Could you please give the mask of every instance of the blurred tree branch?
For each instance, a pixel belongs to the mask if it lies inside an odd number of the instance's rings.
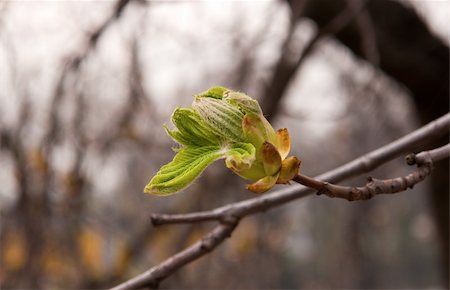
[[[355,25],[358,30],[359,34],[361,38],[361,49],[363,54],[365,58],[373,64],[379,67],[379,54],[376,34],[374,24],[371,16],[367,9],[363,9],[359,11],[359,2],[354,0],[346,0],[347,5],[356,13],[355,21]]]
[[[414,10],[401,2],[388,0],[368,0],[366,5],[367,9],[362,11],[369,16],[370,23],[362,24],[358,17],[351,23],[335,34],[333,36],[350,49],[358,56],[376,65],[368,56],[366,47],[367,43],[366,37],[372,38],[373,50],[378,51],[380,69],[409,88],[416,102],[421,114],[427,114],[426,123],[448,112],[448,72],[449,48],[429,30],[425,23]],[[326,26],[334,15],[355,1],[340,0],[331,2],[324,0],[308,1],[302,15],[315,21],[320,29]],[[293,3],[304,1],[302,0],[288,0],[288,4],[292,7]]]
[[[111,14],[95,29],[87,36],[85,44],[81,46],[79,50],[68,56],[64,61],[63,69],[55,87],[50,108],[49,121],[50,126],[43,140],[42,148],[46,148],[58,135],[58,127],[59,123],[58,112],[61,103],[65,93],[65,87],[69,75],[78,75],[80,67],[83,62],[95,48],[100,38],[105,32],[115,21],[119,19],[128,4],[134,1],[138,2],[139,0],[118,0]]]
[[[187,223],[211,221],[218,221],[220,224],[193,245],[169,258],[141,274],[113,288],[115,290],[135,289],[147,287],[157,288],[160,282],[168,277],[179,269],[213,250],[227,238],[231,235],[241,219],[247,216],[273,208],[310,194],[314,192],[311,188],[303,187],[299,188],[292,186],[258,197],[240,202],[230,204],[210,211],[177,215],[167,215],[153,214],[151,218],[154,226],[171,223]],[[450,113],[395,141],[339,167],[317,177],[318,180],[326,180],[330,182],[335,182],[370,171],[407,151],[412,150],[422,144],[434,140],[447,133],[450,128]],[[420,153],[416,155],[415,161],[418,165],[419,171],[428,174],[432,167],[432,163],[443,158],[448,158],[448,145],[446,147]],[[313,186],[317,189],[330,191],[329,186],[321,182],[319,187]],[[343,187],[336,187],[332,189],[341,192]],[[408,189],[402,186],[402,190]]]
[[[0,128],[1,148],[10,152],[17,172],[16,177],[19,190],[19,198],[17,204],[4,216],[15,221],[16,227],[19,231],[23,231],[26,238],[26,243],[28,259],[22,269],[9,278],[19,280],[22,288],[40,288],[41,274],[44,261],[44,251],[49,238],[66,241],[62,244],[68,247],[65,251],[71,261],[78,265],[77,269],[82,272],[84,268],[79,262],[77,240],[84,203],[87,182],[81,169],[85,155],[86,143],[83,123],[85,118],[86,106],[84,93],[77,88],[77,84],[82,76],[82,64],[95,48],[98,42],[112,24],[118,20],[129,3],[143,1],[127,0],[119,0],[115,4],[111,13],[102,23],[86,36],[86,41],[76,50],[66,57],[63,61],[62,69],[51,93],[49,113],[43,137],[40,141],[39,150],[33,150],[25,140],[24,128],[32,123],[29,98],[23,98],[21,103],[18,121],[14,129]],[[52,218],[57,215],[57,209],[53,208],[49,195],[56,190],[56,174],[51,166],[55,147],[59,141],[63,124],[60,115],[63,100],[68,94],[74,95],[73,101],[75,105],[75,115],[73,119],[73,128],[75,140],[75,161],[73,165],[68,171],[64,198],[59,206],[65,209],[64,216],[65,230],[62,235],[55,235],[52,222]],[[6,227],[2,227],[2,234],[7,231]],[[30,159],[39,165],[30,164]]]
[[[280,56],[280,58],[273,71],[272,78],[268,83],[264,91],[264,95],[261,102],[262,107],[269,120],[274,117],[278,109],[279,104],[286,91],[291,80],[299,68],[304,62],[320,40],[329,35],[334,35],[338,33],[352,22],[355,17],[357,17],[359,13],[365,9],[367,1],[358,1],[348,0],[348,5],[339,11],[322,27],[318,31],[307,43],[303,48],[302,52],[297,56],[293,57],[292,45],[294,38],[294,33],[298,22],[298,18],[303,12],[309,0],[295,2],[299,4],[291,12],[291,22]]]
[[[157,117],[157,112],[153,109],[154,107],[143,85],[143,74],[139,57],[139,46],[137,38],[135,37],[131,40],[130,47],[130,63],[128,83],[129,91],[127,101],[123,107],[119,112],[116,125],[115,124],[114,129],[108,128],[103,135],[98,138],[100,150],[104,153],[107,153],[112,145],[116,143],[120,138],[130,139],[144,145],[148,145],[150,136],[137,136],[137,133],[133,129],[133,125],[132,123],[139,110],[143,110],[150,119],[150,121],[156,121]]]

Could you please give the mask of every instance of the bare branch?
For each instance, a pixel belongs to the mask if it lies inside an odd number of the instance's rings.
[[[291,186],[280,190],[251,199],[227,205],[210,211],[176,215],[162,215],[154,214],[150,217],[154,226],[171,223],[190,223],[216,220],[221,222],[200,241],[141,274],[113,288],[115,290],[136,289],[144,287],[157,287],[161,281],[183,266],[197,259],[211,251],[229,236],[233,231],[241,218],[279,206],[293,200],[305,197],[315,191],[306,187]],[[450,112],[440,118],[395,141],[317,177],[317,179],[333,181],[338,181],[367,172],[417,146],[424,143],[429,142],[447,133],[450,128]],[[424,155],[432,154],[432,161],[447,155],[441,152],[448,152],[448,145],[442,148],[418,154],[419,159]]]
[[[381,180],[370,177],[368,178],[368,182],[365,186],[357,187],[341,186],[317,180],[299,173],[293,180],[298,183],[311,188],[318,190],[318,194],[324,194],[330,197],[336,197],[346,199],[350,201],[361,200],[366,200],[380,194],[392,194],[404,191],[422,181],[432,173],[434,163],[443,159],[449,158],[450,154],[450,144],[448,144],[433,150],[424,151],[416,155],[412,154],[407,156],[406,160],[409,165],[417,164],[417,170],[403,177]]]
[[[294,177],[293,181],[311,188],[318,190],[318,195],[323,194],[332,197],[342,198],[349,201],[364,200],[370,199],[376,195],[383,194],[391,194],[401,192],[413,187],[416,184],[422,181],[432,173],[432,163],[426,163],[421,166],[419,166],[417,170],[407,176],[383,180],[375,179],[371,177],[367,178],[369,182],[364,186],[358,187],[342,186],[320,181],[310,177],[300,174]]]
[[[303,8],[303,4],[295,4],[300,6],[295,9],[300,9],[293,17],[289,28],[288,35],[283,45],[281,57],[276,66],[271,80],[265,89],[265,93],[261,105],[269,120],[274,116],[277,111],[278,105],[286,90],[290,81],[298,69],[314,49],[317,43],[326,36],[331,35],[336,35],[350,24],[353,20],[367,5],[367,0],[354,2],[352,6],[349,5],[338,13],[323,27],[315,35],[305,46],[299,56],[296,56],[296,61],[291,61],[290,47],[292,45],[296,21]]]
[[[361,10],[355,17],[355,25],[359,33],[361,40],[361,50],[367,60],[377,66],[379,66],[380,57],[379,55],[377,39],[375,30],[372,19],[366,4],[366,9]],[[358,2],[354,0],[346,0],[347,5],[355,11],[359,10]]]
[[[157,226],[165,224],[182,223],[192,223],[210,221],[215,221],[220,220],[224,213],[224,211],[220,208],[216,210],[204,212],[191,213],[185,214],[151,214],[150,218],[153,225]]]
[[[417,154],[411,154],[406,157],[406,160],[409,165],[413,165],[415,164],[420,165],[425,164],[431,162],[435,163],[436,162],[446,158],[450,155],[450,144],[448,144],[441,147],[431,150],[422,152],[416,155]]]
[[[50,151],[51,144],[58,136],[60,123],[58,115],[59,107],[62,102],[65,91],[65,86],[69,76],[72,74],[78,76],[81,65],[83,62],[95,48],[100,38],[111,24],[121,16],[126,7],[132,0],[118,0],[111,14],[106,18],[104,22],[100,25],[91,33],[87,37],[85,45],[81,46],[80,49],[69,56],[64,60],[63,69],[55,86],[50,107],[49,120],[49,127],[42,141],[42,147],[44,152]]]
[[[200,240],[193,245],[166,260],[160,264],[152,268],[140,275],[130,280],[111,289],[112,290],[137,289],[147,287],[154,289],[158,288],[159,283],[180,268],[189,263],[212,251],[228,237],[229,237],[236,227],[238,223],[238,218],[233,221],[228,223],[223,223],[217,226]]]
[[[313,50],[317,43],[324,37],[328,35],[333,35],[338,33],[351,23],[356,16],[366,7],[367,1],[357,1],[349,0],[348,7],[335,16],[328,24],[318,31],[318,32],[308,43],[303,50],[295,65],[294,71],[301,65]]]
[[[157,117],[157,113],[154,109],[149,97],[143,86],[143,72],[140,63],[138,37],[136,36],[131,41],[129,50],[130,52],[130,63],[128,83],[129,85],[128,99],[123,107],[118,113],[117,122],[113,129],[109,127],[107,129],[98,140],[102,153],[108,153],[115,142],[124,137],[140,143],[145,143],[144,136],[135,136],[132,123],[138,111],[143,110],[149,118],[149,121],[155,122]]]

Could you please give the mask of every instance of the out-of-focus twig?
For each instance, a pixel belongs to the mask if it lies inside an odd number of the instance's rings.
[[[118,19],[119,19],[125,9],[130,2],[139,0],[118,0],[111,14],[105,19],[103,23],[87,35],[85,43],[76,51],[67,57],[65,58],[63,68],[54,90],[49,114],[49,127],[43,139],[42,146],[44,149],[50,145],[58,136],[60,124],[58,114],[61,103],[65,94],[65,86],[69,76],[71,75],[78,76],[80,67],[83,62],[95,48],[100,38],[111,25]]]
[[[313,50],[317,43],[326,36],[330,35],[334,35],[338,33],[350,24],[353,20],[367,5],[367,0],[362,1],[356,1],[353,5],[349,5],[330,20],[330,22],[319,30],[308,42],[303,49],[300,55],[293,62],[290,52],[296,25],[296,21],[299,15],[293,15],[288,35],[284,43],[280,59],[275,67],[272,79],[268,82],[267,87],[264,91],[265,95],[263,96],[261,105],[268,118],[272,118],[277,111],[281,99],[287,89],[289,83],[295,73]],[[300,1],[293,1],[296,3]]]
[[[380,58],[378,48],[377,38],[375,29],[373,23],[372,18],[367,8],[361,10],[359,8],[358,2],[354,0],[346,0],[347,4],[350,8],[355,10],[356,12],[361,11],[355,15],[355,20],[356,28],[358,29],[359,35],[361,39],[361,49],[365,56],[368,61],[377,66],[379,65]]]
[[[82,64],[89,56],[93,52],[101,38],[109,28],[120,18],[128,4],[136,0],[118,0],[115,5],[110,15],[105,19],[103,23],[86,36],[86,40],[79,50],[67,58],[65,68],[60,78],[56,88],[56,93],[61,93],[61,95],[54,95],[51,111],[51,125],[43,145],[47,147],[47,159],[58,135],[58,113],[61,101],[65,91],[69,77],[73,76],[73,90],[69,93],[73,94],[74,100],[75,112],[72,123],[73,139],[75,142],[75,155],[74,162],[65,177],[65,186],[64,205],[66,218],[67,222],[66,229],[62,238],[66,242],[62,243],[67,247],[66,252],[69,253],[70,257],[84,277],[90,277],[89,273],[83,266],[79,258],[80,254],[73,249],[77,249],[77,241],[82,225],[80,217],[85,209],[87,187],[89,183],[82,169],[86,151],[88,148],[85,121],[88,110],[87,97],[85,93],[81,88],[82,79],[83,75]],[[88,285],[92,282],[87,279],[84,283]],[[51,180],[51,176],[47,176],[47,182]]]
[[[141,143],[146,143],[146,139],[145,136],[135,136],[136,132],[134,131],[132,122],[139,112],[143,111],[150,122],[157,120],[157,114],[143,85],[143,75],[139,55],[140,55],[138,39],[134,38],[131,42],[130,47],[130,59],[128,85],[129,89],[127,101],[118,113],[118,116],[116,124],[113,128],[110,128],[99,138],[101,151],[104,153],[108,152],[112,144],[120,138],[131,139],[134,141],[138,141]]]
[[[42,259],[45,242],[52,233],[52,227],[50,220],[52,207],[49,196],[53,190],[54,183],[54,172],[50,167],[54,148],[60,137],[62,123],[59,116],[64,98],[69,93],[79,97],[74,100],[76,106],[74,131],[76,136],[80,137],[85,136],[81,125],[85,110],[82,94],[72,89],[81,77],[81,65],[94,49],[101,37],[112,23],[120,17],[126,7],[132,0],[118,0],[112,12],[103,23],[86,36],[86,40],[79,48],[64,59],[61,72],[53,88],[45,131],[36,153],[31,147],[31,151],[23,133],[24,128],[32,122],[30,115],[30,105],[27,99],[22,102],[17,125],[12,129],[0,128],[1,145],[2,149],[6,149],[10,152],[15,163],[19,195],[18,202],[8,213],[8,217],[17,218],[19,230],[24,231],[26,242],[26,252],[28,257],[20,271],[23,288],[38,288],[42,279]],[[79,143],[76,161],[70,175],[76,176],[79,184],[83,182],[80,168],[84,152],[82,142]],[[41,164],[41,168],[33,168],[34,165],[30,163],[30,157],[38,159]],[[72,233],[72,227],[67,227],[66,232],[69,237]],[[78,186],[77,193],[81,190],[83,186]],[[66,211],[67,216],[75,211]],[[74,194],[76,195],[78,200],[82,195]],[[71,220],[66,223],[71,226]],[[82,215],[76,214],[78,219]],[[76,241],[76,235],[72,241]],[[71,90],[67,89],[72,85]]]
[[[296,199],[304,197],[314,192],[311,188],[291,186],[259,197],[227,205],[211,211],[172,216],[152,214],[152,222],[156,225],[175,223],[188,223],[210,221],[220,221],[218,225],[198,242],[143,273],[113,288],[115,290],[135,289],[147,287],[157,288],[160,282],[182,267],[208,253],[229,237],[236,227],[241,218],[258,212],[262,212],[289,202]],[[450,112],[444,116],[413,132],[395,141],[350,162],[317,177],[316,179],[335,182],[370,171],[407,151],[412,150],[420,144],[436,139],[449,131],[450,127]],[[445,156],[440,148],[434,156]],[[428,155],[431,151],[418,156]]]
[[[299,67],[306,57],[307,57],[319,40],[321,40],[324,36],[337,34],[338,33],[352,22],[355,17],[362,11],[364,10],[368,1],[350,0],[348,2],[353,4],[351,5],[349,4],[347,8],[343,10],[332,19],[329,23],[319,30],[316,34],[308,43],[303,50],[295,65],[296,68]]]

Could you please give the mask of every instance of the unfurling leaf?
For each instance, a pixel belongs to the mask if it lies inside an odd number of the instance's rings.
[[[172,115],[171,121],[176,128],[172,129],[164,126],[168,135],[181,145],[172,161],[160,169],[145,188],[144,192],[159,195],[170,195],[183,189],[192,183],[203,171],[209,164],[219,159],[225,159],[225,165],[239,176],[256,182],[247,186],[249,190],[259,193],[267,191],[277,183],[286,183],[294,177],[298,172],[300,161],[295,157],[286,158],[290,150],[290,138],[287,129],[274,130],[263,114],[257,101],[242,93],[233,91],[222,87],[214,87],[203,93],[196,95],[192,107],[182,108],[177,108]]]
[[[151,180],[144,190],[145,192],[160,195],[166,195],[174,193],[181,190],[193,182],[194,179],[199,176],[202,171],[210,164],[221,157],[220,147],[216,146],[207,146],[203,147],[189,147],[180,149],[172,161],[166,165],[162,166],[160,170]]]

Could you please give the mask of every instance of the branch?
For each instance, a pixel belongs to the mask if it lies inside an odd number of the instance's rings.
[[[304,49],[301,55],[296,64],[296,67],[299,67],[304,60],[312,50],[318,41],[322,39],[325,36],[330,35],[334,35],[338,33],[348,26],[358,14],[364,10],[367,4],[367,1],[359,1],[355,2],[351,0],[349,0],[347,8],[343,10],[339,13],[328,23],[318,31],[318,32],[310,41]]]
[[[272,78],[266,88],[261,105],[263,110],[267,115],[268,120],[274,117],[281,99],[283,96],[291,80],[297,71],[317,45],[324,37],[337,34],[347,27],[359,13],[365,9],[368,1],[359,1],[347,6],[336,14],[325,26],[321,27],[318,31],[309,41],[304,47],[301,53],[292,60],[291,48],[294,38],[295,29],[298,17],[303,13],[304,6],[307,1],[299,3],[295,3],[292,5],[298,5],[293,11],[291,26],[289,27],[288,36],[284,42],[280,58],[274,69]]]
[[[51,151],[51,143],[55,141],[58,137],[61,125],[58,114],[66,90],[65,87],[70,75],[72,74],[79,78],[81,66],[82,64],[95,49],[100,38],[104,35],[107,30],[115,21],[119,19],[126,7],[129,3],[137,0],[117,0],[114,6],[112,13],[102,23],[86,36],[86,41],[79,49],[67,57],[63,61],[63,68],[52,93],[48,123],[49,125],[41,144],[42,150],[48,154],[48,151]]]
[[[166,260],[157,266],[150,269],[142,274],[123,283],[111,289],[112,290],[135,289],[147,287],[154,289],[158,288],[159,283],[163,280],[182,267],[212,251],[228,237],[229,237],[236,227],[238,223],[238,219],[234,219],[232,222],[220,224],[193,245]]]
[[[450,153],[450,144],[446,145],[436,149],[422,152],[416,156],[407,155],[407,163],[411,165],[416,163],[418,166],[417,170],[403,177],[381,180],[370,177],[368,178],[368,182],[365,186],[357,187],[341,186],[322,181],[300,174],[294,177],[293,181],[308,187],[318,190],[318,194],[324,194],[330,197],[336,197],[346,199],[350,201],[371,199],[373,196],[381,194],[392,194],[404,191],[422,181],[432,173],[433,165],[436,162],[449,157]]]
[[[431,150],[422,152],[416,155],[417,154],[411,154],[406,157],[406,162],[407,160],[408,165],[412,165],[416,164],[420,166],[421,165],[431,161],[432,162],[436,162],[441,160],[447,158],[450,153],[450,144],[448,144],[443,146],[436,149]]]
[[[241,218],[258,212],[262,212],[308,195],[314,192],[311,188],[291,186],[255,198],[227,205],[210,211],[178,215],[165,215],[153,214],[151,218],[154,225],[159,225],[173,223],[190,223],[218,220],[220,224],[196,243],[145,272],[113,288],[115,290],[136,289],[144,287],[157,287],[160,282],[185,265],[208,253],[230,236]],[[447,133],[450,128],[450,112],[440,118],[395,141],[328,172],[317,177],[317,179],[335,182],[367,172],[408,151],[412,150],[419,145],[433,140]],[[420,153],[415,156],[415,160],[421,162],[426,155],[443,156],[448,147]]]
[[[146,137],[137,135],[133,127],[133,121],[135,120],[137,113],[141,110],[145,112],[145,116],[148,116],[150,122],[156,122],[157,114],[151,101],[147,94],[143,85],[143,71],[141,67],[141,62],[139,56],[140,52],[139,49],[138,36],[135,36],[131,41],[129,49],[130,53],[130,63],[128,83],[128,97],[126,102],[122,108],[117,114],[117,122],[112,129],[110,125],[100,136],[97,141],[99,144],[100,151],[104,154],[108,153],[113,145],[122,138],[135,141],[141,143],[147,143],[143,140]]]
[[[380,59],[376,34],[374,24],[372,18],[366,5],[365,9],[361,10],[359,14],[355,18],[355,25],[360,37],[361,41],[361,50],[367,60],[376,66],[379,66]],[[346,4],[351,8],[358,12],[359,9],[358,3],[353,0],[346,0]]]

